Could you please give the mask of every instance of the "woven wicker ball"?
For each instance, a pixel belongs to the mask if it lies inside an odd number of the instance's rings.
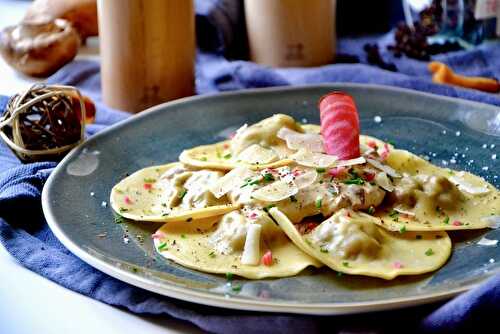
[[[45,161],[51,160],[58,161],[71,149],[84,140],[85,120],[86,112],[82,97],[77,89],[69,86],[36,84],[23,93],[12,96],[0,121],[0,136],[19,159],[24,162]]]

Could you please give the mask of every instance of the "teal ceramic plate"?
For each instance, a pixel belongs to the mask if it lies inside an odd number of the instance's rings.
[[[318,314],[337,314],[363,312],[415,305],[447,298],[469,289],[500,270],[500,253],[497,247],[480,246],[476,242],[483,236],[500,240],[500,230],[483,230],[453,234],[454,248],[453,255],[445,266],[433,274],[399,278],[392,281],[344,275],[340,277],[328,269],[308,269],[296,277],[251,281],[236,279],[235,284],[241,284],[241,290],[233,291],[224,277],[185,268],[156,255],[150,235],[158,225],[126,223],[115,225],[108,201],[111,187],[126,175],[144,167],[175,161],[183,149],[220,140],[246,122],[251,123],[276,113],[287,113],[304,122],[318,122],[317,102],[320,96],[334,89],[347,91],[355,97],[361,117],[363,133],[395,142],[397,146],[430,158],[434,164],[473,171],[499,187],[500,164],[492,156],[500,151],[500,109],[492,106],[406,90],[372,85],[333,84],[318,86],[264,89],[189,98],[158,106],[118,124],[96,135],[74,150],[60,163],[47,182],[43,192],[43,209],[51,229],[67,248],[87,263],[112,276],[136,286],[168,296],[202,304],[248,310]],[[381,122],[374,122],[375,116],[380,116]]]

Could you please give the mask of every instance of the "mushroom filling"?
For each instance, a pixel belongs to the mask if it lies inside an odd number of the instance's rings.
[[[320,247],[321,252],[335,254],[335,256],[344,259],[354,260],[359,256],[371,258],[375,257],[380,250],[383,239],[376,225],[359,217],[354,216],[349,210],[343,209],[321,224],[310,233],[309,240]]]
[[[389,197],[389,201],[402,205],[407,208],[414,211],[417,217],[423,217],[436,213],[436,208],[452,210],[457,210],[464,197],[460,190],[444,176],[439,176],[419,175],[417,176],[405,176],[399,180],[394,190]]]

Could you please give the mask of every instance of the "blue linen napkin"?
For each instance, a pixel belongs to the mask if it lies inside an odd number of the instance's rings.
[[[191,322],[207,331],[219,333],[268,333],[367,332],[407,331],[446,332],[473,331],[479,322],[482,326],[496,325],[496,317],[500,312],[500,276],[495,276],[479,287],[448,302],[396,311],[350,316],[322,317],[235,311],[201,306],[164,297],[129,285],[104,274],[83,262],[68,251],[54,236],[48,227],[41,212],[40,195],[44,183],[56,163],[49,162],[21,165],[2,142],[0,146],[0,242],[21,265],[65,287],[106,303],[127,309],[133,312],[166,315]],[[223,36],[232,29],[221,30],[216,26],[218,18],[205,21],[213,25],[216,36],[208,34],[203,36],[217,42],[208,48],[213,53],[199,53],[197,59],[197,92],[204,93],[258,87],[340,81],[377,83],[409,88],[500,105],[500,99],[498,95],[432,84],[423,62],[406,59],[394,59],[383,51],[383,56],[395,62],[401,72],[393,73],[363,64],[339,64],[307,69],[273,69],[243,61],[228,61],[221,55],[231,38]],[[96,101],[98,109],[96,123],[88,127],[87,135],[91,135],[109,125],[126,118],[128,114],[105,107],[101,102],[100,95],[99,65],[95,62],[77,61],[66,66],[47,81],[76,86]],[[500,44],[492,43],[471,51],[456,52],[436,57],[464,73],[476,75],[500,76]],[[383,45],[389,40],[388,36],[359,39],[340,39],[339,52],[357,54],[364,63],[363,43],[376,41]],[[197,5],[198,17],[218,17],[213,10],[218,10],[217,1],[211,1],[212,7],[202,11],[198,1]],[[235,17],[226,9],[222,9],[227,22],[233,22],[227,17]],[[0,111],[8,99],[0,96]]]

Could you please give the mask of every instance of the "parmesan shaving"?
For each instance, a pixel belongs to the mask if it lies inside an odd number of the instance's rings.
[[[362,143],[360,143],[360,150],[363,156],[364,155],[369,155],[374,152],[376,150],[371,147]]]
[[[244,125],[237,129],[233,138],[233,139],[239,136],[248,128],[248,124],[246,122]]]
[[[479,241],[477,243],[478,245],[485,246],[497,246],[498,242],[498,240],[494,239],[489,239],[485,237],[484,237]]]
[[[491,190],[486,187],[477,187],[472,185],[466,181],[462,178],[457,176],[452,176],[448,178],[450,179],[449,180],[457,185],[458,189],[464,192],[468,193],[472,195],[479,195],[489,193],[490,191]]]
[[[277,156],[273,150],[265,148],[257,144],[253,144],[245,149],[238,155],[238,159],[244,162],[252,164],[266,164],[277,160]]]
[[[253,192],[251,196],[256,199],[269,202],[277,202],[290,197],[298,193],[299,189],[296,184],[292,181],[288,182],[282,181],[284,180],[280,180],[272,183]]]
[[[405,209],[401,207],[397,206],[398,207],[394,207],[394,211],[395,211],[402,214],[409,216],[411,216],[413,217],[417,215],[413,212]]]
[[[336,156],[319,153],[315,152],[311,152],[303,149],[301,149],[291,156],[289,157],[302,166],[317,168],[325,168],[333,166],[338,159]]]
[[[335,163],[332,167],[343,167],[355,165],[362,164],[366,163],[366,159],[363,157],[358,157],[358,158],[347,160],[341,160]]]
[[[321,136],[317,134],[300,133],[292,130],[286,127],[283,127],[278,131],[277,136],[279,138],[285,140],[288,147],[293,150],[305,149],[305,150],[313,152],[324,152],[323,141]]]
[[[385,165],[378,161],[373,159],[367,158],[366,161],[373,166],[378,169],[383,171],[384,172],[388,175],[392,177],[401,177],[401,175],[395,170],[391,167],[387,165]]]
[[[260,237],[262,228],[260,224],[249,224],[247,231],[246,236],[244,247],[241,258],[241,263],[245,265],[249,265],[254,266],[258,265],[260,261]]]
[[[305,188],[309,186],[315,182],[318,174],[315,170],[310,170],[296,177],[294,181],[297,186],[299,190]]]
[[[241,185],[242,180],[248,177],[252,174],[247,168],[239,167],[232,170],[222,177],[217,180],[216,182],[209,187],[209,191],[217,198],[220,198],[233,189]]]
[[[488,227],[495,229],[500,228],[500,216],[498,215],[492,215],[490,216],[482,217],[481,220],[489,223],[491,225]]]
[[[376,184],[385,190],[389,192],[392,192],[394,189],[394,187],[387,175],[386,173],[382,172],[376,174],[374,180]]]
[[[160,179],[168,179],[173,177],[174,175],[182,173],[186,171],[185,167],[181,166],[178,166],[171,168],[164,172],[160,177]]]

